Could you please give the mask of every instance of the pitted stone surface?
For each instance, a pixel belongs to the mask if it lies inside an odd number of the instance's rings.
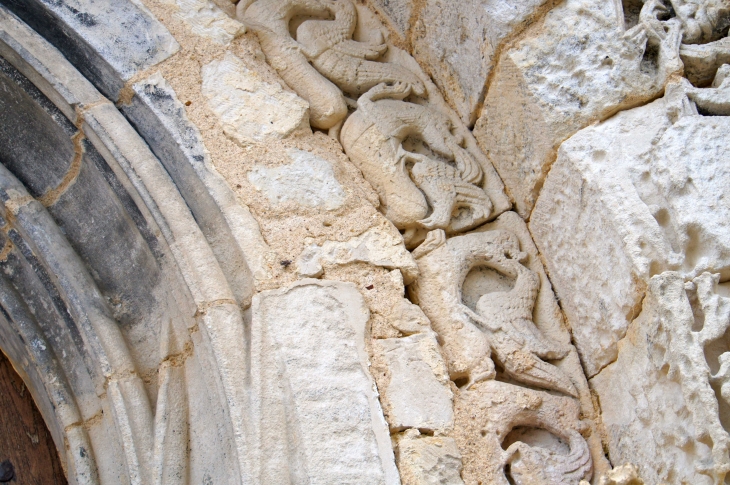
[[[225,45],[230,43],[236,36],[245,32],[245,27],[239,22],[227,15],[223,10],[210,0],[162,0],[166,3],[176,5],[179,9],[177,14],[187,23],[194,34],[209,38],[218,43]]]
[[[409,430],[394,437],[396,445],[396,457],[403,485],[465,485],[460,475],[461,469],[461,456],[455,442],[452,438],[420,435],[417,430]]]
[[[385,413],[391,428],[397,430],[412,428],[429,431],[450,429],[453,425],[453,412],[452,393],[449,387],[448,372],[441,356],[434,336],[422,333],[403,338],[379,339],[373,342],[375,354],[380,356],[386,364],[384,368],[379,370],[390,374],[387,386],[381,390]]]
[[[345,200],[346,195],[341,185],[335,177],[332,165],[327,161],[311,153],[294,149],[289,151],[289,156],[292,161],[288,164],[272,168],[256,167],[249,173],[248,178],[257,190],[262,191],[271,202],[279,204],[291,202],[308,207],[321,207],[327,210],[333,210],[341,207]]]
[[[365,329],[369,313],[360,294],[353,284],[315,280],[303,280],[284,289],[262,292],[255,297],[252,309],[251,349],[254,408],[259,417],[258,424],[262,455],[260,483],[284,483],[293,475],[296,481],[323,484],[395,484],[399,482],[389,435],[368,369],[368,358],[365,349]],[[290,449],[291,440],[296,440],[297,448]]]
[[[233,54],[227,53],[223,60],[210,62],[202,68],[203,83],[202,89],[212,111],[219,117],[225,133],[241,144],[246,145],[257,142],[271,141],[283,138],[298,130],[308,129],[308,103],[292,92],[284,91],[281,86],[263,81],[258,74],[250,70]]]
[[[691,278],[704,271],[721,273],[723,279],[730,277],[730,247],[727,242],[727,223],[730,213],[724,189],[730,181],[727,138],[724,134],[730,125],[729,117],[690,115],[672,118],[684,98],[682,92],[666,96],[648,105],[620,113],[608,121],[581,131],[563,144],[532,215],[530,229],[546,261],[552,280],[573,331],[573,336],[590,377],[616,358],[616,344],[623,336],[629,323],[636,317],[649,279],[658,272],[675,269]]]

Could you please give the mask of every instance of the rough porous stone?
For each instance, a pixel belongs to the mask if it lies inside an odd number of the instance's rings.
[[[727,222],[730,212],[724,191],[730,181],[727,131],[730,126],[730,118],[690,114],[678,116],[686,97],[682,91],[670,90],[667,96],[640,108],[622,112],[605,122],[581,131],[561,146],[557,160],[546,181],[530,221],[530,229],[545,260],[555,289],[561,301],[589,377],[616,358],[616,342],[622,338],[629,323],[637,316],[648,280],[654,275],[667,270],[676,270],[689,277],[707,271],[720,273],[723,279],[730,277],[730,247],[727,242]]]
[[[402,338],[378,339],[373,342],[374,354],[384,361],[384,368],[375,370],[389,373],[386,387],[381,387],[380,391],[383,397],[383,407],[391,429],[396,431],[411,428],[427,431],[446,430],[453,426],[453,412],[452,393],[449,387],[448,373],[440,353],[434,335],[422,333]]]
[[[292,202],[302,206],[314,208],[321,207],[327,210],[333,210],[342,206],[346,196],[341,184],[336,179],[330,162],[303,150],[292,149],[288,152],[291,162],[287,164],[271,168],[258,166],[249,172],[248,179],[257,190],[262,191],[272,203],[281,204]]]
[[[308,129],[309,120],[308,113],[309,104],[292,92],[284,91],[281,86],[263,81],[260,76],[246,67],[241,60],[230,52],[221,60],[212,62],[204,66],[202,70],[203,82],[202,89],[212,111],[218,116],[226,134],[243,145],[259,142],[284,138],[295,131]]]
[[[687,284],[677,272],[666,272],[651,278],[640,316],[632,323],[626,336],[618,345],[618,358],[590,381],[600,401],[607,433],[611,459],[615,463],[630,462],[637,465],[644,482],[650,485],[665,483],[719,484],[730,469],[730,436],[725,428],[730,418],[727,388],[728,370],[728,336],[726,332],[730,324],[730,299],[717,294],[717,279],[707,272]]]
[[[566,0],[548,12],[542,20],[530,27],[516,43],[502,52],[474,132],[478,142],[498,171],[515,202],[517,211],[525,218],[529,216],[560,143],[577,131],[591,123],[604,119],[618,111],[650,100],[661,93],[669,76],[681,72],[678,48],[680,31],[677,25],[667,34],[661,45],[647,45],[648,34],[639,25],[633,31],[624,31],[622,18],[615,2],[600,0]]]
[[[463,485],[464,483],[460,475],[461,469],[461,456],[455,442],[452,438],[440,436],[430,436],[422,435],[416,430],[409,430],[394,437],[394,441],[396,448],[396,458],[401,476],[402,485]]]
[[[393,234],[394,231],[377,227],[369,229],[362,234],[344,242],[326,241],[321,245],[311,244],[302,252],[297,262],[297,272],[303,276],[310,277],[319,277],[323,271],[323,265],[330,264],[342,265],[354,262],[363,262],[389,269],[399,269],[403,276],[404,283],[409,284],[417,277],[418,271],[416,263],[411,254],[406,249],[400,236]]]
[[[294,477],[296,482],[328,484],[395,484],[399,482],[389,435],[368,367],[368,358],[365,348],[365,331],[369,313],[362,297],[353,284],[316,280],[303,280],[286,288],[259,293],[255,298],[252,308],[251,350],[252,368],[253,408],[259,419],[257,427],[262,461],[258,483],[283,483]],[[297,448],[291,449],[291,440],[296,440]]]
[[[210,0],[163,0],[166,4],[176,5],[179,9],[177,14],[190,28],[194,34],[209,38],[218,43],[225,45],[230,43],[236,36],[245,32],[245,26],[225,13],[223,10]]]
[[[446,0],[426,0],[418,7],[418,18],[415,25],[411,24],[410,11],[399,5],[393,7],[389,1],[386,11],[396,13],[399,25],[406,13],[405,22],[412,32],[413,54],[420,61],[426,65],[435,82],[443,91],[446,98],[466,124],[473,125],[484,97],[487,82],[500,49],[505,41],[524,27],[525,21],[536,13],[547,0],[523,0],[506,2],[499,0],[470,0],[453,3]]]

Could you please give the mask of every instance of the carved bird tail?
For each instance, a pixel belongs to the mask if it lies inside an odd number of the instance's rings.
[[[581,480],[589,478],[592,473],[592,460],[588,446],[584,438],[576,430],[569,430],[569,440],[570,454],[563,459],[560,467],[565,483],[576,483]]]

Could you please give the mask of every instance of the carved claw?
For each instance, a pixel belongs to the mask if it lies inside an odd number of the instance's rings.
[[[412,253],[413,257],[417,259],[424,256],[441,246],[446,242],[446,236],[443,229],[436,229],[428,233],[425,239]]]

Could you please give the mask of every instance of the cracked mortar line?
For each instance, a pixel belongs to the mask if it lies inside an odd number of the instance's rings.
[[[54,188],[49,190],[37,199],[43,206],[47,208],[55,204],[69,189],[75,182],[80,174],[83,158],[85,151],[83,146],[83,142],[86,138],[82,128],[84,121],[84,112],[78,108],[76,110],[76,121],[75,125],[78,130],[71,138],[74,148],[74,157],[66,173],[60,183]]]

